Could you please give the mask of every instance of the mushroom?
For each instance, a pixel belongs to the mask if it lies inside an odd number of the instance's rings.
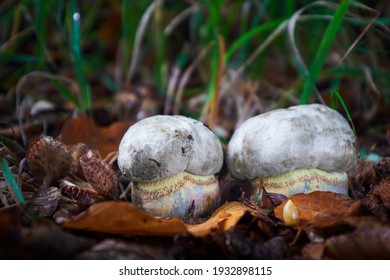
[[[261,201],[263,192],[278,194],[289,197],[297,193],[307,193],[315,191],[329,191],[347,195],[349,183],[347,173],[355,164],[357,160],[357,145],[354,133],[345,119],[340,113],[326,106],[317,104],[300,105],[268,112],[251,118],[242,123],[232,136],[228,145],[227,156],[227,167],[232,176],[241,179],[247,179],[251,180],[257,200]]]
[[[218,205],[219,191],[218,181],[215,175],[221,168],[223,163],[223,152],[221,143],[215,134],[201,122],[184,116],[178,116],[156,115],[142,120],[131,126],[123,137],[119,146],[118,163],[120,170],[134,183],[131,190],[132,202],[137,206],[155,216],[166,217],[174,217],[186,218],[189,210],[195,217],[206,215]]]

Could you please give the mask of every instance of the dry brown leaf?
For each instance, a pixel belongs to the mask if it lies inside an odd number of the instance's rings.
[[[203,223],[194,225],[186,225],[188,231],[193,235],[198,237],[206,235],[213,231],[222,232],[227,230],[235,226],[248,209],[244,204],[237,202],[231,202],[226,204],[225,204],[217,209],[214,213],[208,220]]]
[[[302,249],[302,254],[305,259],[319,260],[323,258],[325,247],[325,243],[318,243],[312,242],[304,245],[304,246]]]
[[[343,218],[349,216],[358,214],[360,210],[361,202],[352,200],[352,199],[343,195],[330,192],[313,192],[308,194],[297,194],[286,200],[274,209],[274,213],[280,220],[285,221],[284,217],[289,218],[293,215],[295,219],[289,219],[291,225],[301,225],[322,228],[332,226]],[[298,213],[288,213],[289,209],[299,212]],[[286,204],[289,206],[288,209],[284,209]],[[291,207],[292,204],[295,207]]]
[[[104,158],[110,153],[118,150],[119,144],[124,134],[133,122],[129,121],[116,122],[107,127],[101,127],[96,125],[94,121],[86,116],[81,116],[79,117],[70,119],[65,122],[62,127],[60,137],[62,142],[68,145],[72,145],[80,143],[84,143],[91,149],[95,149],[99,151],[100,155]]]
[[[171,236],[181,232],[188,232],[183,221],[177,218],[163,219],[155,218],[141,210],[132,204],[125,202],[120,202],[111,201],[94,204],[87,210],[80,214],[78,218],[74,221],[66,223],[62,226],[69,229],[76,229],[96,232],[116,234],[142,235],[163,236]]]
[[[335,236],[327,239],[325,251],[328,256],[335,259],[390,259],[390,225],[382,223],[374,217],[370,216],[364,216],[362,217],[349,217],[344,220],[348,225],[354,227],[354,231],[348,233]]]
[[[94,204],[74,221],[63,224],[63,228],[85,230],[104,233],[133,235],[146,236],[172,236],[181,233],[187,232],[198,237],[207,235],[212,231],[222,231],[227,230],[233,227],[245,213],[246,207],[242,204],[238,202],[232,202],[224,205],[217,209],[211,217],[202,224],[192,225],[185,224],[181,219],[175,218],[162,219],[153,217],[131,204],[126,202],[118,202],[111,201]]]

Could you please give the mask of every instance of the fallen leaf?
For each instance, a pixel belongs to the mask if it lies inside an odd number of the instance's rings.
[[[63,224],[63,228],[72,229],[85,230],[89,231],[114,234],[121,234],[145,236],[173,236],[179,233],[189,233],[197,237],[205,236],[213,231],[221,232],[233,228],[246,211],[246,207],[242,204],[238,202],[231,202],[224,205],[217,209],[211,217],[203,223],[195,225],[189,225],[184,223],[181,219],[175,218],[169,218],[165,219],[153,217],[130,203],[126,202],[109,201],[92,205],[89,209],[82,213],[73,221]]]
[[[151,260],[172,259],[172,256],[170,256],[169,251],[158,243],[151,242],[151,244],[143,244],[138,241],[128,242],[122,240],[110,239],[105,239],[79,254],[75,259],[84,260]]]
[[[319,243],[311,242],[304,245],[304,247],[302,249],[302,254],[305,259],[319,260],[323,258],[324,252],[326,246],[325,243]]]
[[[76,253],[89,247],[93,244],[92,240],[82,237],[74,235],[64,230],[53,222],[46,220],[33,219],[30,227],[22,227],[21,232],[21,239],[23,251],[23,259],[68,259],[75,255]]]
[[[345,223],[355,228],[355,230],[351,232],[331,237],[326,240],[326,246],[325,251],[327,255],[334,259],[390,259],[390,225],[382,223],[374,217],[370,216],[365,216],[361,217],[349,217],[344,220]]]
[[[40,216],[43,217],[47,217],[52,215],[56,209],[57,208],[59,199],[60,199],[61,193],[58,188],[54,187],[48,187],[50,188],[45,188],[38,191],[35,195],[32,200],[29,204],[29,208]]]
[[[245,212],[250,210],[243,204],[238,202],[231,202],[226,204],[225,204],[218,208],[208,220],[203,223],[194,225],[186,225],[188,231],[193,235],[198,237],[208,235],[211,231],[222,232],[228,230],[236,225],[240,219],[245,213]]]
[[[106,233],[118,234],[141,235],[170,236],[180,232],[188,232],[183,221],[177,218],[161,219],[155,218],[141,210],[132,204],[124,202],[109,201],[95,204],[80,214],[77,220],[63,224],[63,227],[70,229],[75,229]]]
[[[289,242],[282,236],[276,236],[264,242],[259,242],[254,246],[253,251],[253,255],[255,259],[274,260],[279,260],[288,258],[294,254],[294,250],[293,246],[289,246]]]
[[[287,199],[274,209],[274,213],[280,220],[285,221],[285,217],[289,217],[288,221],[288,225],[295,226],[301,225],[321,228],[324,227],[328,227],[333,225],[345,217],[359,214],[361,203],[360,201],[355,201],[348,197],[343,195],[331,192],[320,192],[316,191],[308,194],[297,194],[288,199]],[[295,213],[288,213],[291,208]],[[288,208],[284,209],[287,204]]]
[[[103,127],[97,126],[93,120],[84,115],[79,117],[70,119],[64,122],[59,139],[64,143],[68,145],[74,145],[80,143],[84,143],[91,149],[95,149],[99,151],[100,155],[104,158],[110,153],[118,150],[119,144],[124,134],[133,122],[134,121],[120,121],[112,123],[109,127]]]
[[[4,208],[0,213],[0,259],[20,259],[23,254],[21,246],[21,232],[22,214],[22,210],[17,207]]]

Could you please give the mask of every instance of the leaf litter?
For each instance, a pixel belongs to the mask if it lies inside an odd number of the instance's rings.
[[[116,164],[116,153],[110,153],[103,159],[98,149],[91,149],[85,143],[63,144],[60,140],[37,138],[32,143],[44,143],[42,150],[27,149],[26,153],[31,159],[27,169],[13,174],[22,181],[22,191],[29,205],[23,212],[12,206],[7,210],[0,211],[0,228],[13,232],[18,238],[15,246],[19,248],[14,255],[6,245],[6,253],[19,258],[37,258],[25,246],[36,249],[37,244],[25,240],[26,236],[39,238],[43,235],[51,236],[56,233],[76,244],[75,249],[60,253],[53,244],[53,251],[66,258],[153,258],[154,253],[161,258],[207,257],[208,248],[214,247],[212,258],[301,259],[389,258],[388,240],[389,232],[390,185],[388,181],[389,162],[386,157],[376,164],[360,159],[354,170],[350,171],[351,191],[359,189],[358,198],[353,199],[343,195],[327,192],[315,192],[308,194],[297,194],[290,198],[279,199],[280,205],[266,204],[261,209],[254,201],[247,183],[235,179],[221,172],[221,191],[224,202],[211,216],[188,223],[178,218],[164,219],[152,216],[131,204],[130,198],[119,196],[130,183],[122,178]],[[63,161],[52,161],[48,153],[53,153],[53,142],[57,153],[68,153],[65,169]],[[149,240],[158,238],[166,248],[163,254],[160,246],[152,246]],[[12,210],[14,221],[3,219]],[[38,216],[49,218],[43,223],[39,222]],[[50,173],[50,180],[38,175]],[[2,194],[7,196],[6,187],[2,186]],[[5,235],[3,241],[12,239],[10,235]],[[51,184],[50,188],[43,188],[43,184]],[[44,250],[46,256],[55,257]],[[232,189],[243,188],[239,193]],[[143,253],[143,247],[150,253]],[[46,140],[53,141],[48,146]]]
[[[303,259],[389,258],[387,245],[389,233],[389,189],[390,160],[385,157],[376,163],[360,158],[354,169],[349,172],[350,184],[350,198],[342,195],[324,192],[316,192],[309,194],[298,194],[290,198],[280,197],[276,199],[270,194],[269,201],[262,201],[261,208],[254,200],[250,183],[233,178],[223,170],[219,176],[221,191],[221,205],[213,214],[202,219],[186,221],[176,218],[163,219],[149,215],[132,204],[129,188],[131,183],[121,175],[116,162],[116,152],[120,139],[130,122],[122,122],[102,127],[85,117],[80,117],[71,120],[62,128],[58,138],[44,137],[32,138],[28,149],[24,150],[11,141],[4,140],[0,155],[11,163],[10,170],[20,186],[28,206],[21,211],[17,209],[6,182],[0,177],[1,204],[8,206],[0,211],[0,229],[13,234],[2,234],[4,252],[3,257],[20,258],[39,258],[38,254],[51,258],[77,258],[169,258]],[[62,252],[53,243],[51,252],[39,248],[39,242],[30,240],[48,237],[59,243],[54,234],[72,243],[73,249]],[[13,221],[3,218],[7,215],[13,217]],[[30,159],[23,166],[23,158]],[[63,155],[60,160],[52,155]],[[43,216],[46,222],[40,222]]]

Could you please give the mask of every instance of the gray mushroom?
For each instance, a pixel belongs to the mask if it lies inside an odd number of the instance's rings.
[[[119,146],[118,163],[120,170],[134,183],[132,189],[132,202],[154,216],[167,217],[175,216],[185,218],[189,209],[193,207],[195,217],[207,214],[218,205],[219,189],[215,174],[221,169],[223,162],[223,153],[221,144],[216,135],[199,121],[182,116],[175,116],[157,115],[142,120],[131,126],[125,134]]]
[[[346,172],[352,168],[357,160],[356,138],[348,123],[340,113],[326,106],[317,104],[295,106],[285,109],[279,109],[255,116],[245,121],[234,133],[228,145],[227,158],[227,165],[230,172],[235,178],[251,180],[260,201],[263,192],[281,194],[289,197],[297,193],[308,193],[314,191],[330,191],[347,195],[349,182]]]

